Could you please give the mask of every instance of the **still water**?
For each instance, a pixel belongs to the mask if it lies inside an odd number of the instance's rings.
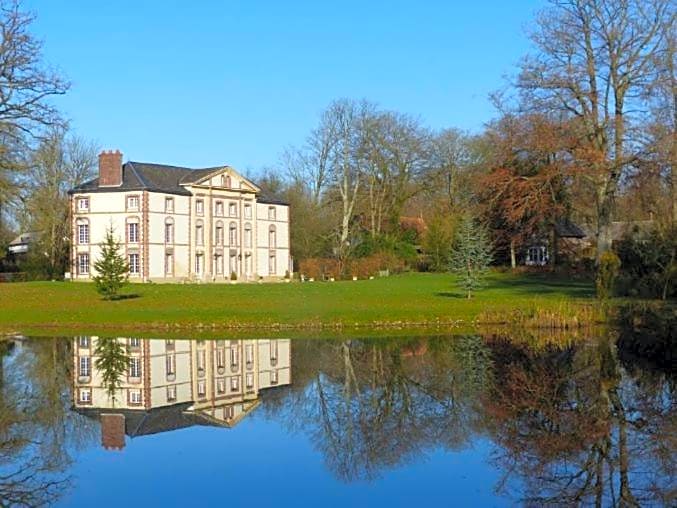
[[[44,338],[18,337],[0,342],[0,505],[115,506],[163,505],[168,506],[254,505],[285,506],[407,506],[431,503],[442,506],[585,505],[612,506],[675,506],[677,487],[675,476],[677,444],[676,381],[674,365],[655,363],[631,353],[633,340],[620,342],[616,333],[589,337],[540,338],[499,334],[381,339],[159,340],[90,337]]]

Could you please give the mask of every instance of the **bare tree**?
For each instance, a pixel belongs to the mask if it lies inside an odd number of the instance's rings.
[[[18,0],[0,0],[0,32],[2,39],[0,46],[0,223],[2,219],[2,212],[7,213],[7,204],[14,196],[16,174],[24,167],[18,149],[24,146],[26,141],[30,141],[46,126],[60,125],[61,120],[57,110],[50,100],[53,96],[64,94],[69,89],[69,83],[62,78],[59,73],[47,67],[42,60],[42,44],[30,32],[30,27],[35,18],[34,14],[23,11]]]
[[[578,159],[587,165],[585,176],[594,188],[596,200],[597,242],[597,256],[609,249],[611,244],[611,223],[615,199],[622,174],[636,154],[636,147],[630,135],[633,130],[633,115],[646,107],[640,100],[641,92],[656,78],[655,55],[662,47],[666,32],[665,27],[674,23],[674,4],[669,0],[551,0],[552,6],[541,13],[537,20],[537,30],[531,35],[537,52],[523,61],[518,83],[524,104],[531,108],[560,111],[565,115],[575,118],[580,132],[580,143],[575,152]]]
[[[70,135],[61,127],[54,127],[31,155],[29,162],[29,168],[24,180],[22,199],[24,204],[26,228],[39,234],[35,255],[39,257],[34,268],[44,271],[44,275],[50,278],[61,276],[67,267],[70,232],[68,190],[91,177],[96,166],[98,149],[96,145],[79,137]]]
[[[420,190],[419,178],[428,166],[429,134],[415,118],[392,112],[379,112],[365,119],[363,137],[363,148],[365,189],[372,237],[382,233],[382,226],[388,221],[396,223],[406,201]]]

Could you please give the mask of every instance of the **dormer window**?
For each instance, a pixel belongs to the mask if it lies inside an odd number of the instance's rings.
[[[139,208],[139,197],[137,196],[128,196],[127,199],[127,210],[138,210]]]
[[[77,205],[78,211],[83,212],[89,211],[89,198],[83,197],[77,199]]]

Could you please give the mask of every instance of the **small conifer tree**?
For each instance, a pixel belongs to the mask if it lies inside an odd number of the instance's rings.
[[[101,247],[101,256],[94,264],[97,275],[93,277],[97,291],[107,300],[115,299],[122,288],[128,281],[128,266],[125,259],[120,251],[120,245],[115,238],[112,226],[107,228],[105,240]]]
[[[121,381],[128,368],[129,358],[124,345],[116,338],[104,338],[102,337],[98,339],[94,354],[96,357],[95,365],[101,376],[102,383],[114,407],[116,400],[116,394],[121,385]]]
[[[482,287],[484,277],[492,260],[492,247],[487,230],[482,225],[478,224],[469,216],[465,216],[460,221],[455,232],[450,255],[450,270],[458,276],[458,285],[466,294],[467,298],[471,298],[474,291]]]

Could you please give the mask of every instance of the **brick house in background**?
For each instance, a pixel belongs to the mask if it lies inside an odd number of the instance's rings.
[[[196,169],[148,163],[130,162],[122,163],[122,153],[109,151],[99,154],[99,176],[69,191],[71,201],[72,233],[71,276],[74,280],[89,280],[94,273],[93,264],[100,255],[100,245],[108,228],[112,226],[128,261],[131,281],[228,281],[233,273],[239,280],[280,279],[292,271],[289,234],[289,205],[283,202],[262,197],[260,188],[228,166]]]

